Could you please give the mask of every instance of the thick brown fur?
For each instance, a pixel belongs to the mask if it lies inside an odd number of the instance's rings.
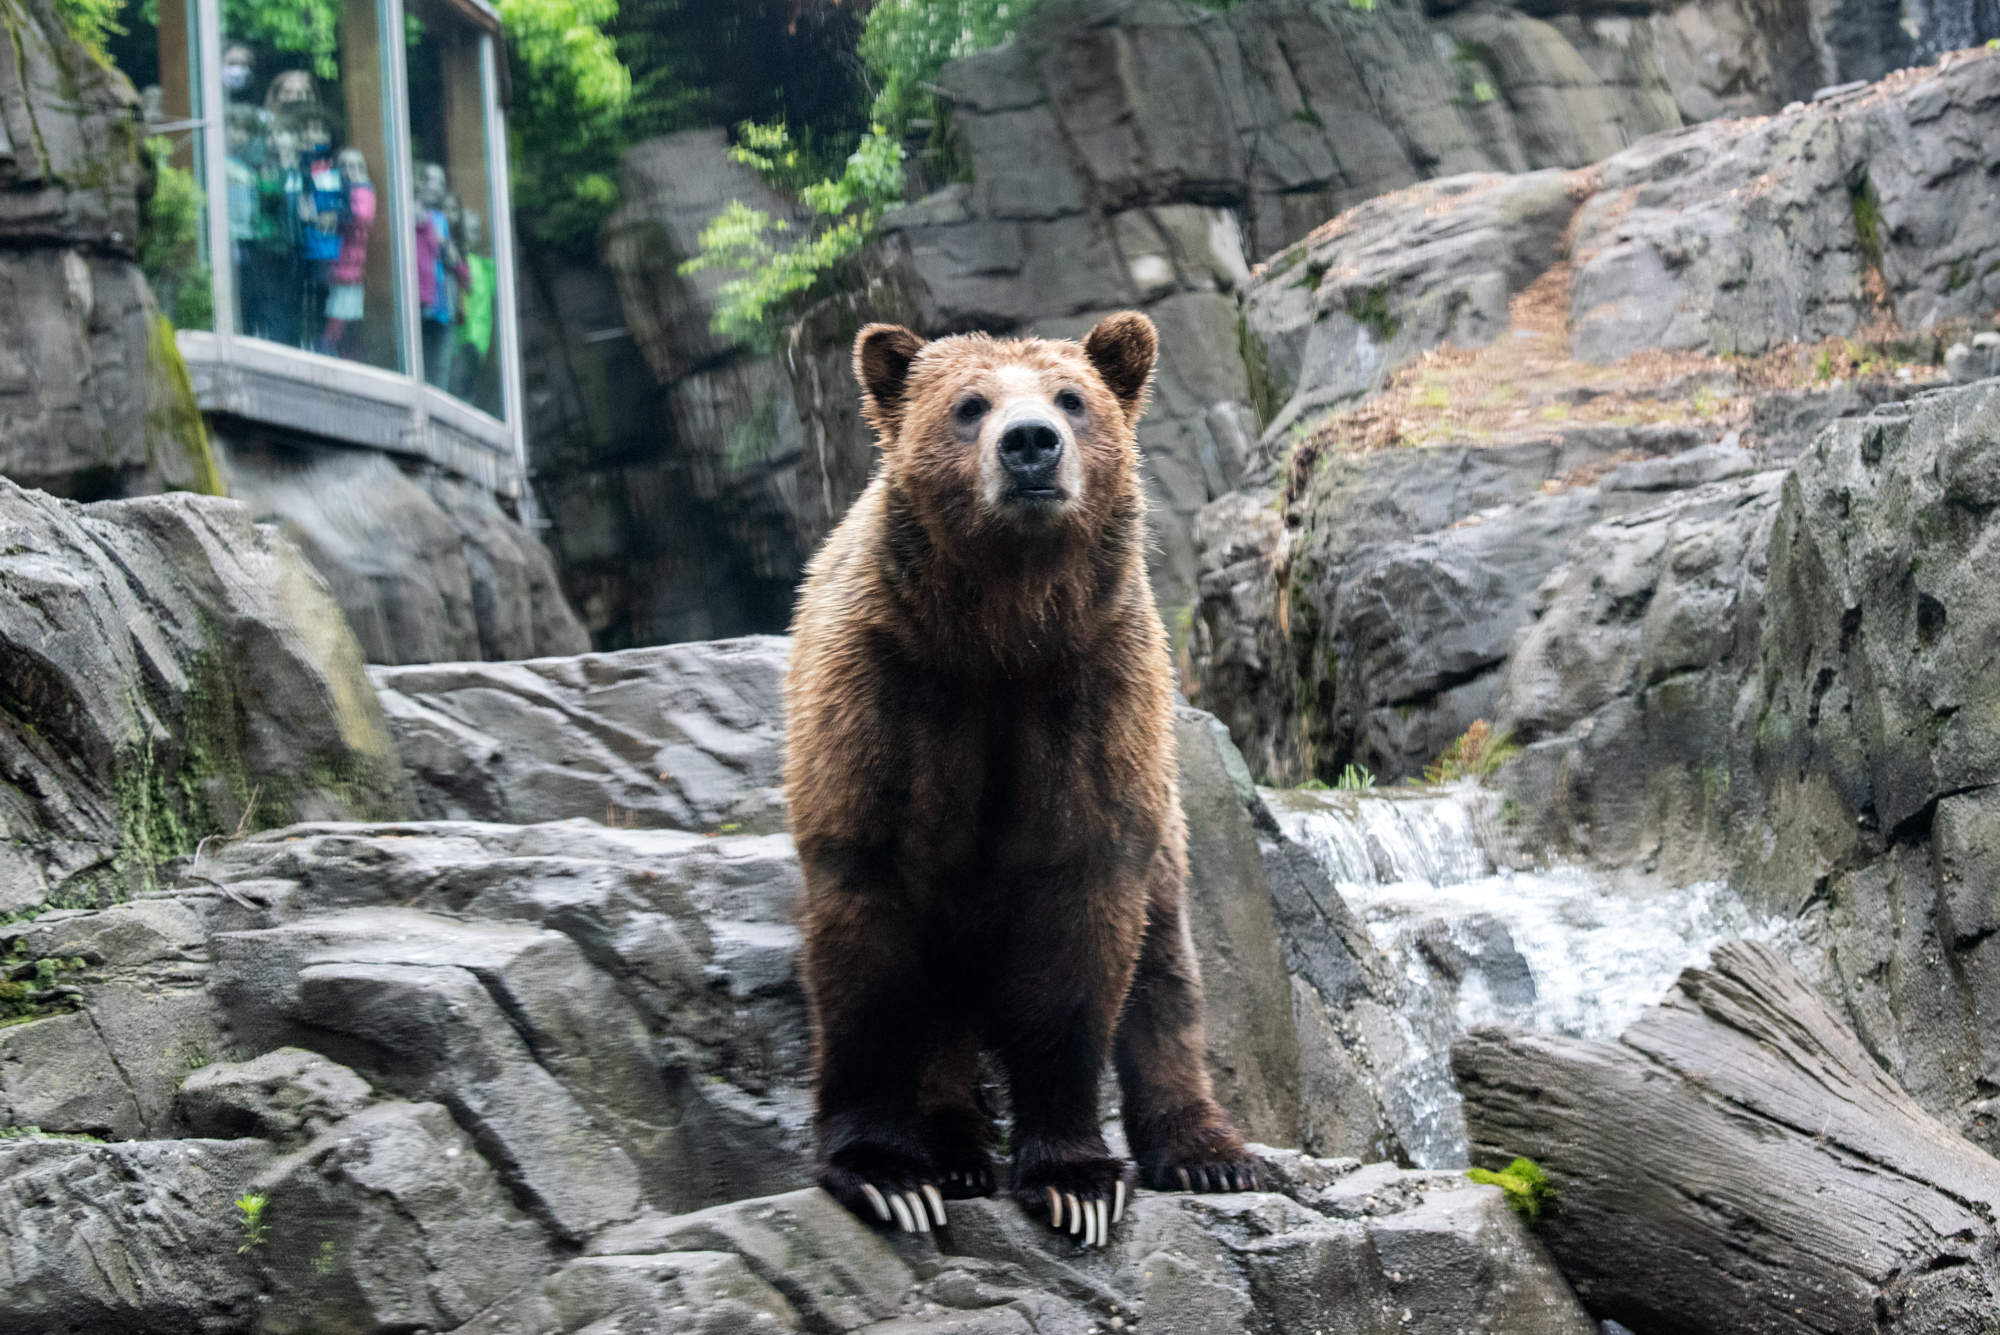
[[[1183,914],[1187,864],[1172,733],[1173,678],[1166,637],[1148,586],[1136,424],[1144,409],[1157,345],[1151,321],[1132,313],[1108,318],[1082,342],[960,336],[926,344],[902,328],[871,326],[858,335],[854,364],[884,456],[878,475],[813,562],[797,610],[787,694],[787,792],[804,874],[804,971],[814,1022],[820,1182],[865,1218],[882,1214],[868,1190],[980,1195],[992,1190],[991,1130],[973,1095],[980,1050],[994,1051],[1008,1075],[1014,1112],[1012,1195],[1043,1218],[1063,1199],[1108,1201],[1129,1170],[1104,1144],[1095,1099],[1104,1061],[1114,1056],[1124,1092],[1125,1126],[1143,1183],[1154,1188],[1249,1187],[1256,1167],[1212,1094],[1204,1062],[1199,976]],[[1060,488],[1008,495],[995,440],[1037,412],[1052,415],[1070,450]]]

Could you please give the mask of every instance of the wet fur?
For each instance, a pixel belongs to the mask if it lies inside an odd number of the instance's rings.
[[[924,344],[906,331],[873,325],[857,338],[856,367],[885,456],[877,476],[812,564],[797,612],[787,694],[787,792],[804,874],[804,973],[813,1012],[820,1182],[852,1208],[873,1219],[862,1182],[893,1192],[932,1183],[959,1197],[992,1190],[991,1128],[973,1096],[980,1049],[996,1052],[1009,1078],[1014,1115],[1013,1195],[1046,1218],[1051,1196],[1104,1200],[1129,1172],[1102,1141],[1095,1096],[1104,1062],[1114,1056],[1125,1098],[1125,1125],[1146,1186],[1249,1185],[1254,1167],[1212,1093],[1204,1062],[1199,976],[1182,913],[1187,866],[1172,733],[1173,680],[1166,638],[1148,586],[1135,424],[1143,410],[1157,342],[1150,321],[1130,315],[1109,318],[1086,341],[998,342],[976,334]],[[1082,393],[1082,493],[1052,520],[1023,525],[981,497],[980,455],[954,426],[954,404],[1007,367]]]

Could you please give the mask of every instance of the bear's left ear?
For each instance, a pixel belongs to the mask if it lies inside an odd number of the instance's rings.
[[[925,342],[905,327],[879,323],[866,326],[858,334],[854,348],[854,370],[864,394],[863,412],[884,442],[896,434],[903,410],[910,366]]]
[[[1146,315],[1135,312],[1123,312],[1106,317],[1096,325],[1085,338],[1083,346],[1090,361],[1125,409],[1128,418],[1134,418],[1143,410],[1147,390],[1157,357],[1158,337],[1155,325]]]

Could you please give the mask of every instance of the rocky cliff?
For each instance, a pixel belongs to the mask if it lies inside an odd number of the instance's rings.
[[[1244,290],[1245,331],[1275,406],[1245,493],[1213,504],[1195,528],[1204,568],[1190,660],[1197,699],[1224,717],[1261,774],[1281,783],[1332,778],[1351,761],[1390,778],[1417,774],[1476,719],[1497,717],[1503,676],[1552,576],[1592,525],[1791,458],[1820,424],[1941,380],[1946,351],[1962,339],[1992,344],[2000,229],[1988,192],[1990,125],[2000,106],[2000,58],[1981,50],[1757,120],[1712,122],[1652,137],[1581,173],[1473,174],[1412,186],[1349,211],[1261,266]]]
[[[715,279],[675,276],[702,224],[732,197],[783,216],[790,210],[747,170],[724,161],[719,131],[673,136],[633,149],[599,273],[549,266],[550,294],[591,292],[589,320],[547,314],[552,332],[536,439],[564,444],[540,457],[565,575],[602,648],[688,635],[782,629],[796,572],[869,475],[873,451],[855,412],[845,346],[860,323],[885,318],[936,335],[969,329],[1071,336],[1111,309],[1146,308],[1163,328],[1159,390],[1141,435],[1160,545],[1153,576],[1160,602],[1183,628],[1203,572],[1193,535],[1200,507],[1257,477],[1255,442],[1300,382],[1284,351],[1238,335],[1246,273],[1342,211],[1429,179],[1476,171],[1526,172],[1599,163],[1652,134],[1723,116],[1768,115],[1797,100],[2000,34],[2000,19],[1978,5],[1945,5],[1886,27],[1876,6],[1770,0],[1570,7],[1252,0],[1221,14],[1177,0],[1055,0],[1037,7],[1012,43],[953,62],[940,76],[959,181],[891,216],[882,242],[793,328],[778,356],[721,346],[707,328]],[[1662,277],[1645,307],[1610,318],[1603,346],[1650,337],[1682,293]],[[1531,222],[1553,225],[1515,287],[1545,269],[1569,210],[1554,184]],[[1678,172],[1682,147],[1630,167],[1601,194],[1607,210],[1656,169]],[[1631,282],[1625,249],[1584,279],[1582,294]],[[628,553],[677,578],[640,583],[619,568]],[[1774,199],[1818,201],[1824,182],[1809,173]],[[1504,318],[1505,289],[1474,297],[1482,319]],[[699,587],[722,619],[706,621],[676,590]],[[1818,160],[1825,146],[1787,143],[1771,152]],[[1824,158],[1846,189],[1854,157]],[[1948,287],[1971,271],[1947,266],[1927,286]],[[1921,133],[1936,155],[1956,132]],[[1706,242],[1662,239],[1670,256]],[[1703,185],[1718,199],[1735,181]],[[582,386],[605,396],[586,409]]]
[[[62,496],[92,500],[178,489],[217,494],[223,486],[182,360],[134,258],[141,222],[138,99],[128,82],[74,39],[48,0],[8,0],[0,9],[0,309],[9,313],[0,334],[0,476]]]

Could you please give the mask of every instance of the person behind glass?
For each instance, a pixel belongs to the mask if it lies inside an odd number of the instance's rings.
[[[364,155],[358,150],[351,147],[340,152],[336,163],[346,191],[346,205],[340,232],[340,248],[328,271],[329,288],[325,306],[326,321],[319,341],[319,352],[339,357],[342,337],[348,325],[362,320],[364,311],[366,255],[370,230],[376,214],[376,197]]]
[[[462,302],[463,318],[458,328],[449,391],[465,402],[473,402],[492,342],[497,276],[494,259],[480,252],[484,249],[482,218],[478,211],[463,211],[458,225],[468,273]]]
[[[300,253],[303,264],[305,311],[317,314],[325,312],[333,283],[332,269],[341,254],[347,203],[345,185],[334,152],[327,114],[316,104],[300,104],[297,112],[304,164],[298,206]],[[323,342],[323,331],[313,344]],[[300,339],[300,346],[308,346],[306,339]]]
[[[459,296],[470,275],[453,238],[446,207],[451,198],[444,168],[436,163],[419,163],[413,184],[415,254],[418,274],[418,294],[422,315],[424,372],[426,381],[437,388],[448,388],[454,329],[459,319]]]

